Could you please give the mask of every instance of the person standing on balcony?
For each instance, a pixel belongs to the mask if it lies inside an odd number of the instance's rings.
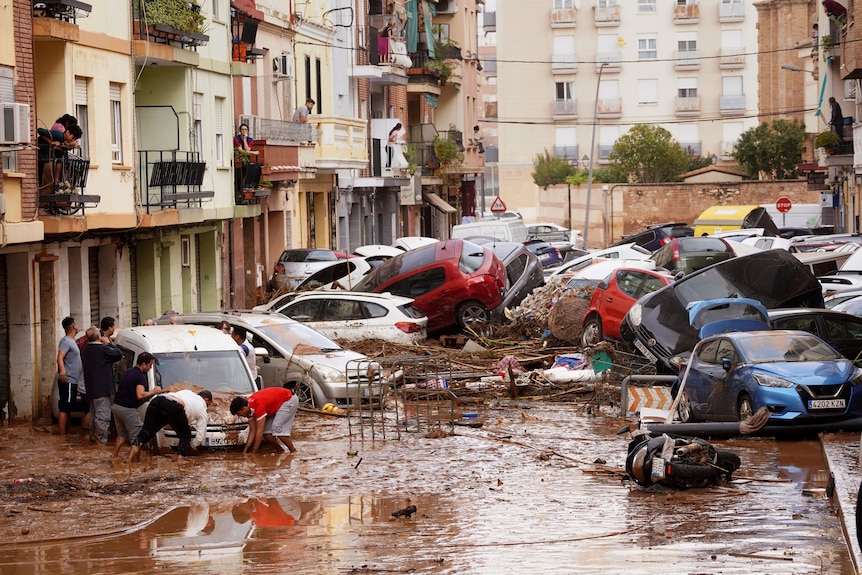
[[[399,138],[402,128],[402,124],[399,122],[391,129],[388,135],[388,139],[386,144],[387,158],[386,167],[387,169],[392,167],[392,161],[394,148],[399,142]]]
[[[300,106],[294,113],[292,119],[293,122],[306,123],[308,122],[308,116],[311,112],[315,104],[315,100],[308,98],[303,106]]]
[[[256,156],[260,153],[252,149],[252,144],[254,143],[254,139],[249,136],[249,125],[244,123],[239,126],[239,133],[234,138],[234,147],[250,155]]]
[[[37,146],[38,169],[42,187],[51,186],[60,180],[63,161],[66,157],[69,149],[77,147],[77,143],[83,134],[82,129],[76,124],[72,124],[63,131],[37,128],[38,139]],[[53,170],[45,169],[47,164],[53,164]]]
[[[834,97],[830,97],[829,102],[831,109],[830,125],[833,132],[841,138],[843,138],[843,127],[844,121],[841,108],[840,106]]]

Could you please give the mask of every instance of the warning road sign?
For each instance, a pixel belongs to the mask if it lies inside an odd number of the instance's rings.
[[[505,204],[499,196],[496,196],[493,202],[490,207],[490,211],[494,213],[500,213],[504,212],[508,209]]]

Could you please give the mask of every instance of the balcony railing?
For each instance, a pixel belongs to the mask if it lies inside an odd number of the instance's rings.
[[[743,48],[724,48],[720,50],[719,65],[719,69],[730,69],[743,68],[745,65],[745,56]]]
[[[482,59],[483,69],[486,76],[497,76],[497,59]]]
[[[140,20],[135,20],[134,31],[134,38],[140,40],[177,47],[184,49],[194,49],[199,46],[207,44],[209,39],[207,35],[198,32],[190,31],[184,31],[165,24],[154,24],[144,25]]]
[[[685,152],[694,157],[701,157],[702,142],[698,141],[693,142],[680,142],[679,145]]]
[[[720,112],[723,114],[731,114],[740,113],[745,110],[745,94],[741,95],[720,95]]]
[[[138,178],[141,202],[148,212],[154,208],[201,207],[203,201],[213,199],[214,191],[200,191],[206,168],[206,163],[201,161],[198,152],[139,150]]]
[[[690,115],[699,115],[701,111],[701,98],[697,95],[692,97],[676,97],[676,111],[677,115],[685,116]]]
[[[577,10],[573,8],[565,8],[561,9],[552,9],[551,14],[551,26],[561,28],[571,28],[576,26],[576,22]]]
[[[567,73],[576,72],[578,67],[577,64],[577,58],[576,54],[552,54],[552,73]]]
[[[609,145],[605,145],[599,144],[598,147],[598,160],[608,160],[611,153],[613,149],[613,144]]]
[[[598,70],[604,62],[604,71],[607,72],[619,71],[621,67],[621,55],[620,51],[614,51],[612,52],[598,52],[596,58],[596,70]]]
[[[254,116],[241,116],[241,121],[249,125],[250,131],[254,138],[267,140],[271,144],[297,144],[307,142],[315,142],[319,135],[316,129],[315,116],[310,116],[308,123],[291,122]]]
[[[496,12],[483,12],[483,27],[486,32],[495,31],[496,27]]]
[[[674,62],[675,69],[680,70],[684,69],[688,70],[695,69],[699,69],[701,65],[699,50],[686,50],[684,51],[677,51],[675,54],[675,64]]]
[[[90,160],[71,154],[66,153],[54,156],[52,150],[52,156],[46,161],[39,161],[38,165],[40,174],[39,203],[41,208],[53,215],[73,215],[79,211],[83,214],[86,207],[98,205],[100,201],[100,195],[86,195],[85,193],[89,171]]]
[[[744,4],[741,2],[736,2],[730,3],[722,2],[719,7],[719,22],[732,22],[744,20]]]
[[[496,119],[498,116],[498,102],[486,102],[484,105],[484,110],[485,112],[484,117],[487,119]]]
[[[433,124],[416,124],[408,127],[408,142],[413,151],[413,162],[420,170],[421,175],[426,176],[432,176],[436,170],[440,168],[441,164],[437,156],[433,145],[434,139],[438,136],[438,132]]]
[[[677,4],[674,8],[674,23],[696,23],[699,19],[699,5],[695,3],[696,4],[682,4],[684,5]]]
[[[731,159],[735,150],[736,140],[732,141],[722,141],[720,150],[722,159]]]
[[[552,115],[556,116],[577,117],[576,99],[555,99],[553,102]]]
[[[621,116],[621,98],[606,98],[602,99],[599,99],[597,107],[597,117],[617,117]]]
[[[76,0],[39,0],[33,2],[33,16],[51,18],[70,23],[75,23],[79,14],[88,15],[92,9],[92,5]]]
[[[603,8],[597,7],[595,9],[595,26],[599,27],[606,26],[615,26],[620,24],[620,6],[612,6]]]
[[[573,144],[571,145],[564,145],[562,146],[558,145],[554,147],[554,155],[559,158],[565,159],[576,164],[579,160],[579,148],[577,144]]]

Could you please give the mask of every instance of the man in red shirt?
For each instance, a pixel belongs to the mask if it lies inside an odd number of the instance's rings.
[[[237,397],[232,400],[230,407],[231,414],[249,418],[249,425],[248,436],[244,450],[246,454],[251,446],[253,453],[257,453],[263,439],[279,448],[286,453],[296,451],[290,436],[293,423],[298,406],[298,397],[292,394],[290,390],[284,388],[272,387],[263,389],[254,393],[247,399],[243,397]]]

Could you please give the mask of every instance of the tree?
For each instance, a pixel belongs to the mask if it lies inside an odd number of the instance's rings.
[[[690,164],[690,157],[664,128],[648,125],[635,125],[624,135],[617,139],[609,156],[611,171],[623,174],[632,182],[641,183],[658,183],[676,180],[678,175],[685,172]]]
[[[779,119],[769,125],[765,122],[742,133],[736,144],[733,157],[752,179],[793,179],[797,178],[796,165],[801,163],[805,133],[804,124],[797,120],[790,121]]]
[[[533,161],[534,168],[532,175],[533,180],[536,185],[546,189],[548,186],[557,184],[566,183],[568,177],[573,175],[577,172],[577,168],[563,158],[551,155],[546,149],[543,153],[537,154]]]

